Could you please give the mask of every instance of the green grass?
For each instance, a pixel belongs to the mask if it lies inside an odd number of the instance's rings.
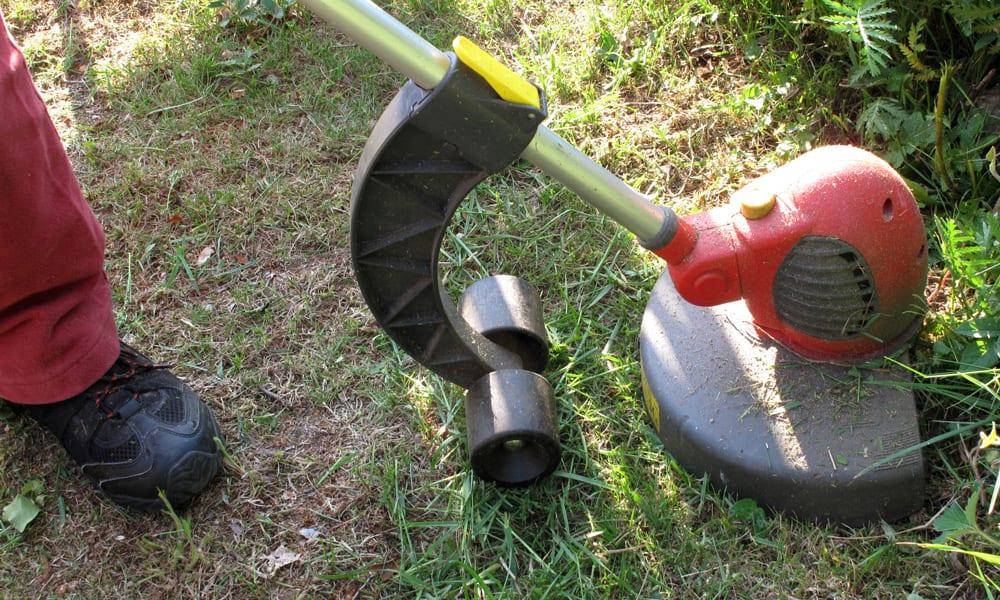
[[[989,354],[989,336],[974,336],[964,322],[986,327],[996,312],[996,221],[986,214],[997,194],[983,155],[995,136],[965,140],[951,127],[944,147],[951,186],[935,167],[933,138],[910,146],[859,130],[858,119],[886,82],[848,81],[853,65],[847,43],[823,28],[820,3],[769,0],[679,1],[396,0],[385,7],[440,47],[463,32],[547,90],[552,127],[625,180],[685,213],[720,204],[743,183],[817,144],[854,141],[895,157],[904,175],[925,185],[933,282],[942,281],[914,356],[917,390],[931,469],[925,509],[907,522],[850,529],[799,522],[718,493],[667,456],[643,412],[637,349],[641,314],[662,266],[617,225],[524,164],[496,176],[475,191],[456,215],[440,259],[444,282],[452,294],[493,271],[528,278],[541,292],[552,353],[546,375],[555,389],[564,455],[554,476],[528,490],[503,490],[474,479],[466,455],[462,391],[421,368],[378,329],[354,283],[350,263],[348,214],[352,175],[369,131],[403,78],[298,7],[271,27],[235,20],[220,28],[220,12],[199,0],[45,4],[32,0],[0,0],[108,238],[108,265],[122,334],[159,360],[177,360],[177,371],[212,405],[226,434],[229,454],[224,474],[193,506],[151,518],[122,513],[86,488],[57,445],[35,426],[5,411],[0,468],[0,504],[27,493],[43,510],[23,533],[0,527],[0,583],[11,597],[456,598],[953,598],[985,595],[974,562],[898,542],[929,543],[943,531],[934,517],[951,503],[985,495],[972,518],[987,532],[997,523],[984,511],[997,473],[991,450],[976,451],[979,429],[996,414],[996,364],[965,372],[961,366]],[[906,87],[911,122],[958,121],[965,113],[936,114],[934,85],[922,98]],[[971,62],[949,87],[954,107],[982,75]],[[969,528],[948,530],[972,549],[1000,552]]]

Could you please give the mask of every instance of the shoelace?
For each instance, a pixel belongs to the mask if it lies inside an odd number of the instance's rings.
[[[129,399],[117,408],[109,409],[104,406],[109,397],[120,389],[129,380],[142,373],[154,370],[173,368],[174,364],[168,363],[155,363],[146,359],[123,345],[116,366],[120,363],[125,365],[129,368],[123,372],[111,374],[110,371],[98,381],[105,382],[105,387],[95,392],[94,399],[98,411],[103,412],[108,419],[127,419],[139,411],[139,392],[133,393]]]

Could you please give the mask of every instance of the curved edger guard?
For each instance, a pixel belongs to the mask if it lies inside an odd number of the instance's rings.
[[[376,125],[362,155],[356,176],[351,209],[351,248],[356,279],[368,305],[382,328],[413,358],[442,377],[467,389],[493,370],[524,368],[520,357],[476,332],[459,314],[453,302],[441,288],[438,273],[439,250],[450,219],[466,195],[487,176],[501,170],[518,157],[546,116],[545,109],[502,101],[491,87],[478,75],[448,53],[452,65],[442,81],[429,92],[409,81],[399,92]]]

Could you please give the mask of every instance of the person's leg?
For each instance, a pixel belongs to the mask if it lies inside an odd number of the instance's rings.
[[[0,18],[0,230],[0,397],[13,402],[31,404],[61,401],[81,392],[108,369],[119,353],[109,287],[104,272],[104,235],[85,201],[54,126],[25,66],[24,61]]]
[[[24,58],[10,36],[0,14],[0,399],[23,406],[22,410],[56,435],[93,485],[120,504],[144,511],[162,508],[161,491],[172,504],[186,502],[201,492],[221,466],[220,431],[208,407],[185,385],[165,369],[118,341],[109,287],[104,271],[104,236],[84,198],[48,112],[29,75]]]

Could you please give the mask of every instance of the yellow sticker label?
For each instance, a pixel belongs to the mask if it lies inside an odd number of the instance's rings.
[[[458,36],[453,42],[453,48],[456,54],[461,61],[480,75],[489,83],[501,98],[509,102],[528,105],[540,108],[541,102],[538,90],[532,84],[497,60],[470,40],[462,36]]]
[[[645,407],[655,429],[659,433],[661,429],[660,412],[658,402],[654,396],[643,371],[641,374],[641,382]]]

